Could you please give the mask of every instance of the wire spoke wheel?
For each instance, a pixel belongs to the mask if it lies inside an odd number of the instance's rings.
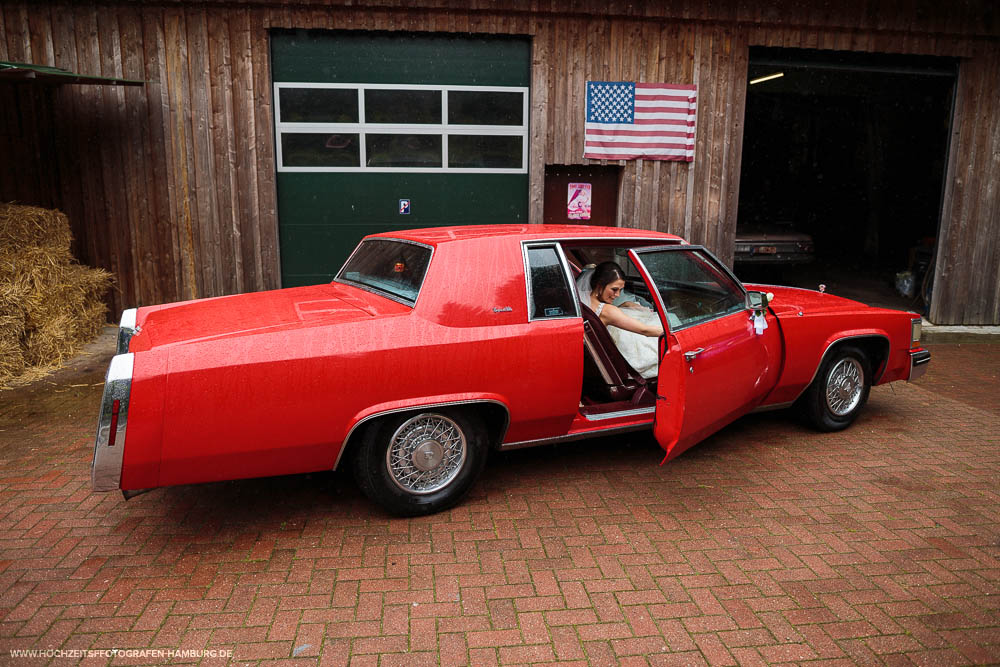
[[[834,415],[841,417],[849,414],[857,407],[861,399],[865,384],[864,371],[859,361],[852,357],[844,357],[832,366],[827,377],[826,388],[826,400],[828,408]]]
[[[858,416],[868,399],[872,381],[872,363],[865,349],[853,344],[842,344],[830,350],[821,363],[814,379],[799,400],[799,405],[808,421],[820,431],[828,432],[841,430],[850,425]]]
[[[391,480],[403,491],[414,494],[431,494],[447,486],[459,475],[466,460],[468,449],[466,437],[459,425],[447,416],[431,413],[423,413],[403,422],[392,435],[385,456],[385,464]]]

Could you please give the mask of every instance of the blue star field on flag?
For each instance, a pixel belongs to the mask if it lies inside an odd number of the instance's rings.
[[[590,81],[587,87],[587,121],[599,123],[632,123],[634,118],[635,82],[610,82]]]

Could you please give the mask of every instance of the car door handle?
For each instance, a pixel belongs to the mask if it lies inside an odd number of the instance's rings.
[[[699,347],[699,348],[685,352],[684,355],[685,361],[690,362],[694,360],[697,356],[704,352],[704,348]]]

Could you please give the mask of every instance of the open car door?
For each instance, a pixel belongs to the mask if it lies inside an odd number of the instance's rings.
[[[653,432],[656,439],[666,453],[663,462],[668,460],[679,439],[683,422],[685,406],[685,388],[686,382],[680,344],[668,326],[667,310],[662,297],[649,272],[634,249],[628,253],[631,260],[638,270],[650,294],[659,316],[664,333],[659,339],[658,350],[659,358]]]
[[[747,291],[731,272],[702,246],[672,245],[630,250],[630,258],[638,268],[656,306],[666,333],[660,344],[654,435],[670,459],[752,409],[772,387],[777,377],[775,346],[779,348],[776,331],[757,331],[747,305]]]

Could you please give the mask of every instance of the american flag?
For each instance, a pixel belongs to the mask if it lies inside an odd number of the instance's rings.
[[[638,159],[693,161],[694,141],[696,110],[696,86],[652,83],[587,81],[584,158],[616,160]]]

